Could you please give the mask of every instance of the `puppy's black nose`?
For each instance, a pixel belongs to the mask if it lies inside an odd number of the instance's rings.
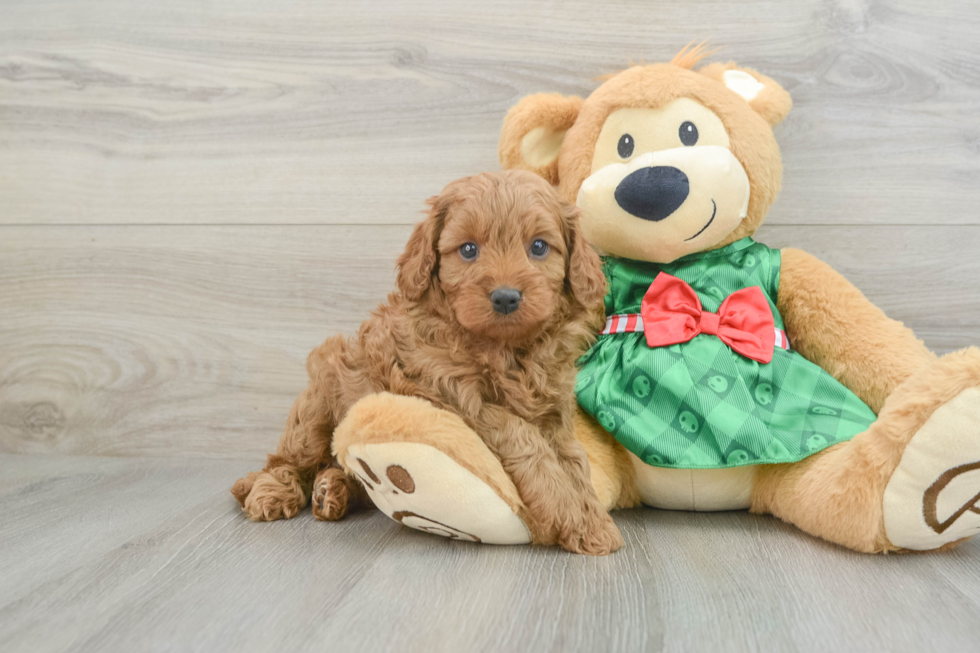
[[[689,195],[689,181],[685,173],[676,168],[667,166],[641,168],[626,176],[616,188],[614,195],[619,206],[629,213],[644,220],[657,221],[663,220],[679,208]]]
[[[490,297],[494,310],[499,313],[506,315],[516,311],[522,299],[522,293],[514,288],[504,287],[496,289],[490,293]]]

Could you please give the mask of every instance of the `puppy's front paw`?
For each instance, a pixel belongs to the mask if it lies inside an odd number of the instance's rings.
[[[250,472],[244,477],[238,479],[231,488],[231,492],[241,507],[244,508],[246,499],[251,491],[255,481],[260,472]]]
[[[580,528],[562,533],[558,539],[558,544],[568,551],[576,553],[597,556],[605,556],[619,549],[624,545],[624,541],[618,528],[608,513],[594,516],[582,523]]]
[[[303,507],[302,498],[291,494],[285,496],[274,493],[259,493],[251,492],[248,497],[243,508],[248,518],[254,521],[273,521],[284,518],[289,519],[295,516]]]
[[[271,521],[284,518],[288,519],[294,517],[307,503],[298,475],[294,470],[283,468],[276,469],[250,474],[236,483],[232,490],[249,519],[256,521]]]

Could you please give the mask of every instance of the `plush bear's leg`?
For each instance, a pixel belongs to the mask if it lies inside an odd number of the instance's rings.
[[[592,484],[601,503],[608,510],[633,507],[640,505],[640,494],[636,482],[634,465],[627,450],[621,445],[587,413],[579,409],[575,418],[575,435],[584,448],[589,459]]]
[[[360,399],[334,433],[334,455],[348,473],[357,477],[374,503],[389,516],[407,526],[448,537],[492,543],[527,543],[531,538],[522,518],[525,508],[514,485],[499,462],[482,441],[459,417],[418,399],[381,393]],[[576,435],[588,455],[592,482],[602,505],[607,509],[637,506],[640,502],[629,453],[586,413],[576,415]],[[314,510],[317,514],[318,488],[338,481],[336,470],[323,470],[314,485]],[[322,518],[329,519],[329,506],[325,504]]]
[[[497,459],[478,436],[456,415],[417,398],[380,393],[365,397],[354,405],[334,433],[333,454],[347,472],[358,478],[377,507],[394,520],[416,529],[456,539],[501,544],[530,543],[530,534],[521,516],[526,510],[514,485]]]
[[[862,552],[938,549],[980,532],[980,350],[973,348],[947,355],[900,384],[886,400],[875,423],[863,434],[795,464],[760,466],[752,489],[752,512],[772,514],[812,534]]]

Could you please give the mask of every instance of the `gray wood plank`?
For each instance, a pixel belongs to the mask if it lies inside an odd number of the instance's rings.
[[[166,650],[195,651],[340,650],[755,651],[971,650],[980,634],[980,545],[974,541],[950,553],[877,557],[854,554],[812,538],[771,518],[740,513],[692,514],[640,509],[615,513],[626,540],[625,549],[606,559],[579,557],[553,549],[497,547],[449,541],[398,526],[379,513],[363,513],[341,523],[317,523],[307,511],[289,522],[247,523],[224,488],[240,472],[241,462],[0,456],[0,478],[14,468],[23,486],[2,485],[0,500],[9,517],[0,533],[0,550],[11,553],[22,573],[0,580],[0,637],[5,650],[30,652]],[[58,505],[57,511],[17,506],[25,498]],[[58,557],[71,547],[85,550],[67,564]],[[106,481],[105,491],[95,499],[93,478]],[[165,514],[158,513],[162,493],[171,504]]]
[[[86,433],[88,453],[156,455],[206,453],[256,459],[276,438],[293,398],[306,383],[304,363],[308,351],[334,332],[352,332],[393,287],[394,260],[408,236],[408,228],[359,227],[250,228],[41,228],[41,232],[8,227],[0,244],[0,303],[5,309],[0,328],[1,448],[20,451],[79,451],[77,436]]]
[[[393,287],[393,262],[408,236],[408,226],[205,227],[0,227],[0,308],[0,450],[12,452],[53,452],[103,455],[214,456],[258,460],[275,445],[290,404],[306,382],[304,360],[310,349],[334,332],[351,333]],[[802,246],[839,269],[892,317],[906,322],[934,349],[946,351],[980,343],[980,258],[965,253],[980,251],[980,227],[765,226],[758,237],[773,246]]]
[[[636,510],[616,514],[628,545],[609,559],[594,560],[551,550],[457,544],[402,528],[375,511],[325,525],[306,512],[293,521],[259,525],[246,522],[226,489],[273,447],[291,401],[304,384],[307,350],[333,332],[351,332],[392,287],[394,262],[425,199],[457,176],[497,168],[496,143],[503,114],[520,96],[541,91],[588,94],[596,76],[635,60],[666,60],[687,41],[710,37],[728,57],[769,74],[791,91],[796,108],[777,132],[785,158],[784,190],[759,238],[772,246],[799,246],[825,259],[939,352],[980,343],[980,220],[975,209],[980,165],[980,16],[974,0],[679,2],[453,2],[266,3],[248,0],[151,4],[110,0],[0,0],[0,453],[0,474],[0,647],[5,651],[529,650],[974,651],[980,638],[980,544],[974,541],[948,554],[876,557],[857,555],[815,540],[773,519],[740,513],[694,514]]]
[[[720,3],[710,0],[652,5],[638,0],[532,3],[520,1],[301,3],[219,0],[204,6],[183,0],[162,7],[123,0],[3,1],[0,28],[0,180],[4,201],[0,224],[107,223],[411,223],[418,201],[457,176],[497,168],[496,144],[504,112],[523,94],[545,91],[587,94],[597,85],[592,78],[635,61],[667,60],[688,40],[708,38],[723,49],[716,58],[732,58],[770,74],[793,94],[797,107],[778,132],[785,156],[785,191],[771,218],[777,224],[978,224],[975,187],[979,172],[977,112],[980,108],[980,15],[973,0],[864,2],[832,1]]]
[[[27,589],[55,580],[123,545],[133,536],[168,522],[221,491],[227,492],[228,478],[239,472],[248,471],[245,463],[217,461],[206,466],[191,460],[144,460],[136,458],[86,458],[79,463],[63,457],[4,456],[0,462],[0,508],[4,515],[0,563],[0,606],[17,601]],[[28,560],[36,561],[34,565],[24,564]]]

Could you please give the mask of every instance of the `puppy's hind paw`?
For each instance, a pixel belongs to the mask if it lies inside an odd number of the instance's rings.
[[[349,505],[351,501],[350,484],[355,482],[344,474],[343,470],[334,468],[325,470],[317,478],[314,484],[312,496],[312,510],[316,519],[324,521],[336,521],[341,519],[347,514]]]

